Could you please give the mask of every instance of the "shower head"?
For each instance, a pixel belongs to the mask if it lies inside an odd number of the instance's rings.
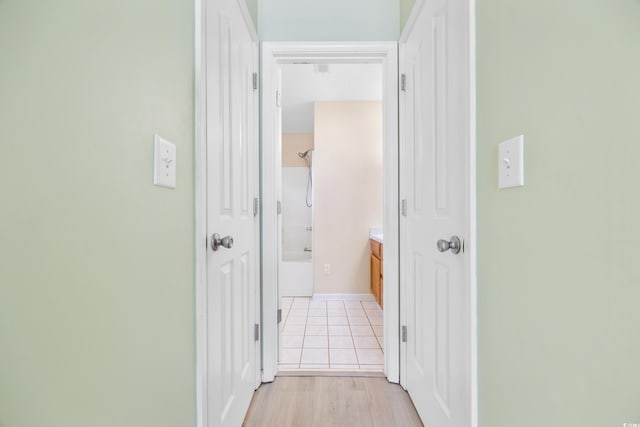
[[[308,150],[303,153],[299,152],[298,155],[301,158],[306,158],[310,152],[314,150],[313,148],[312,148]]]

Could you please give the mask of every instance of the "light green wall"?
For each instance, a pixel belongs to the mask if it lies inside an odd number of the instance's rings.
[[[258,27],[260,39],[267,41],[397,41],[399,36],[399,0],[260,0],[258,4]]]
[[[412,9],[415,3],[415,0],[399,0],[400,6],[400,32],[402,32],[408,19]]]
[[[76,0],[39,1],[1,0],[0,5],[0,141],[2,156],[0,183],[0,426],[5,427],[152,427],[195,426],[193,197],[194,2],[137,0],[96,2]],[[152,186],[153,133],[157,133],[177,143],[177,190]]]
[[[245,1],[247,5],[247,6],[252,18],[255,25],[257,26],[258,20],[258,0],[247,0]]]
[[[587,427],[622,426],[624,422],[640,423],[640,270],[639,266],[640,218],[640,8],[639,0],[539,1],[478,0],[478,167],[480,411],[481,427]],[[497,190],[497,143],[521,133],[525,135],[525,188]]]

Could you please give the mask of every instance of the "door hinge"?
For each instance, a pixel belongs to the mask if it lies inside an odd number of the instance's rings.
[[[282,309],[278,309],[277,312],[277,323],[280,323],[282,320]]]
[[[401,82],[400,80],[401,91],[406,91],[406,74],[402,73],[404,74],[401,74]]]
[[[279,91],[276,91],[276,107],[278,107],[278,109],[281,105],[281,95]]]
[[[259,198],[255,197],[253,200],[253,213],[254,217],[258,215],[259,211],[259,207],[260,201],[259,203]]]
[[[401,202],[401,215],[406,217],[407,215],[407,199],[402,199]]]
[[[255,324],[254,327],[254,339],[255,341],[259,341],[260,337],[260,328],[259,324]]]
[[[401,341],[403,342],[407,342],[407,326],[405,325],[403,325],[401,329]]]
[[[253,85],[253,89],[256,90],[258,89],[258,76],[257,72],[254,72],[252,76]]]
[[[281,201],[277,201],[277,213],[279,216],[282,212],[282,208]]]

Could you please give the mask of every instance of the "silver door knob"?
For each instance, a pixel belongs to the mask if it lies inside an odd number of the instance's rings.
[[[450,249],[453,254],[458,254],[462,247],[461,241],[458,236],[452,236],[449,241],[441,239],[437,243],[437,247],[440,252],[445,252]]]
[[[232,236],[228,236],[221,238],[219,234],[215,232],[212,236],[211,241],[211,247],[213,251],[217,251],[218,250],[220,246],[227,248],[232,248],[233,244],[233,238]]]

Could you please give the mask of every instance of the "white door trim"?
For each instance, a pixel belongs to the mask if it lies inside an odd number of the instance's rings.
[[[195,130],[195,145],[194,149],[195,177],[195,274],[196,370],[196,427],[206,427],[208,419],[207,414],[207,362],[208,358],[207,349],[207,315],[206,310],[207,300],[206,289],[207,275],[206,254],[207,250],[206,201],[207,188],[206,183],[206,87],[205,0],[195,0]]]
[[[357,63],[381,63],[383,67],[384,191],[384,214],[385,246],[384,269],[385,273],[384,308],[385,373],[389,381],[398,383],[399,379],[400,336],[399,331],[399,212],[398,193],[399,178],[398,163],[398,105],[397,42],[269,42],[262,44],[262,124],[262,153],[263,259],[262,281],[263,329],[263,382],[273,381],[277,372],[278,330],[277,321],[278,291],[277,252],[278,248],[277,229],[277,172],[276,168],[279,150],[275,133],[277,70],[279,64],[307,61],[312,62]]]
[[[470,333],[471,364],[470,368],[471,378],[471,400],[470,404],[471,414],[471,427],[479,427],[478,390],[478,330],[477,307],[478,303],[477,292],[477,241],[478,237],[477,228],[477,171],[476,167],[477,131],[477,100],[476,96],[477,92],[476,41],[476,0],[468,0],[469,15],[468,20],[469,30],[468,51],[469,71],[468,80],[469,88],[469,124],[468,129],[469,133],[468,172],[469,190],[469,226],[470,239],[468,246],[470,253],[469,279],[470,297]]]
[[[195,176],[195,293],[196,361],[196,427],[209,427],[209,421],[207,411],[209,394],[207,388],[207,378],[209,374],[207,367],[208,356],[207,299],[207,192],[206,105],[206,5],[205,0],[195,0],[195,119],[195,146],[194,150]],[[244,0],[236,0],[254,42],[258,44],[258,37],[251,17]],[[255,384],[256,389],[260,384],[260,363],[256,363]],[[260,347],[258,342],[256,346],[256,360],[260,361]],[[260,307],[257,303],[255,318],[260,319]],[[259,258],[259,238],[255,243],[256,249]],[[256,102],[255,118],[259,116],[258,105]],[[259,276],[259,268],[255,273]]]
[[[468,21],[469,34],[467,58],[468,62],[469,102],[468,132],[467,163],[469,194],[467,218],[468,222],[469,238],[465,240],[465,251],[469,252],[470,263],[469,268],[468,284],[470,291],[469,313],[470,325],[470,363],[471,385],[470,401],[471,427],[479,426],[478,413],[478,374],[477,297],[477,189],[476,148],[477,144],[476,133],[476,119],[477,115],[476,98],[477,85],[476,76],[476,0],[466,0],[468,4]],[[426,0],[416,0],[411,13],[400,38],[400,45],[406,42],[415,25],[418,16]],[[400,368],[400,382],[403,387],[406,383],[407,364],[406,343],[402,343],[401,347]],[[400,324],[407,324],[401,309],[400,316]],[[400,49],[400,65],[403,65],[402,56],[404,51]],[[400,288],[400,293],[406,296],[406,290]],[[403,299],[400,304],[409,303]]]

